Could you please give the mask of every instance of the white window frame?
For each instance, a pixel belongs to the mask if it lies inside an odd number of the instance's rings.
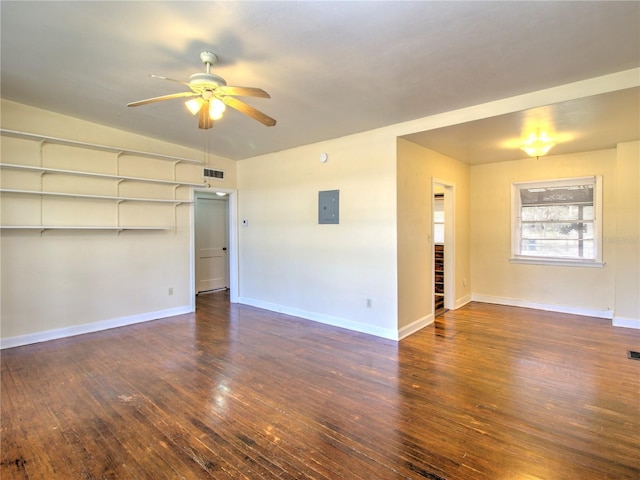
[[[602,176],[579,177],[526,182],[513,182],[511,192],[511,252],[510,263],[517,263],[549,265],[595,267],[604,267],[602,256]],[[595,259],[588,259],[557,257],[545,257],[522,254],[520,250],[521,214],[521,201],[520,190],[525,188],[546,187],[556,187],[578,185],[585,185],[594,184],[594,218],[593,223],[594,247]]]

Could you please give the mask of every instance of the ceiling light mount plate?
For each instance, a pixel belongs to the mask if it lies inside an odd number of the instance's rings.
[[[200,54],[200,57],[203,64],[207,64],[212,65],[216,63],[217,63],[218,59],[217,55],[211,52],[209,52],[205,51]]]

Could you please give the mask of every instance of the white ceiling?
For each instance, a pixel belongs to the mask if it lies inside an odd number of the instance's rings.
[[[399,1],[327,2],[155,2],[37,2],[1,0],[0,5],[1,93],[3,98],[199,149],[233,159],[241,159],[359,132],[469,106],[639,67],[640,63],[640,2],[554,2]],[[270,93],[272,99],[250,98],[243,100],[278,120],[276,127],[268,127],[232,110],[210,130],[201,130],[179,99],[129,109],[127,102],[183,91],[182,84],[148,77],[153,74],[186,81],[191,74],[204,70],[198,55],[205,50],[214,51],[221,60],[212,70],[232,85],[259,87]],[[638,139],[638,88],[623,92],[578,100],[550,107],[548,112],[574,135],[567,145],[554,147],[555,154],[609,147],[617,141]],[[522,121],[533,112],[523,112],[414,135],[411,140],[471,163],[510,159],[495,148],[511,135],[519,135]],[[618,119],[602,125],[602,108]]]
[[[615,148],[617,143],[640,139],[640,88],[630,88],[599,95],[585,97],[532,109],[407,135],[403,138],[471,165],[517,160],[528,156],[520,148],[523,139],[533,132],[543,131],[557,142],[547,155],[556,155]]]

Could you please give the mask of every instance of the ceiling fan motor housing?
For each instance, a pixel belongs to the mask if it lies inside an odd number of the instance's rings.
[[[227,84],[225,80],[221,77],[217,75],[209,73],[197,73],[190,76],[189,80],[189,84],[195,86],[199,87],[203,89],[208,88],[214,89],[219,86],[226,86]]]

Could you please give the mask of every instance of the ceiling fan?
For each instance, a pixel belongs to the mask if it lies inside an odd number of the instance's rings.
[[[189,87],[190,91],[176,93],[147,99],[129,103],[127,106],[132,107],[144,105],[151,103],[177,98],[194,97],[186,101],[186,106],[193,115],[199,114],[198,128],[203,129],[209,129],[213,127],[213,121],[221,118],[226,106],[233,108],[268,126],[276,125],[276,120],[234,97],[239,96],[270,98],[269,94],[260,88],[232,86],[227,86],[226,81],[220,76],[211,73],[211,66],[217,62],[217,56],[210,52],[202,52],[200,56],[202,63],[206,65],[206,72],[191,75],[188,82],[181,81],[151,74],[151,77],[180,83]]]

